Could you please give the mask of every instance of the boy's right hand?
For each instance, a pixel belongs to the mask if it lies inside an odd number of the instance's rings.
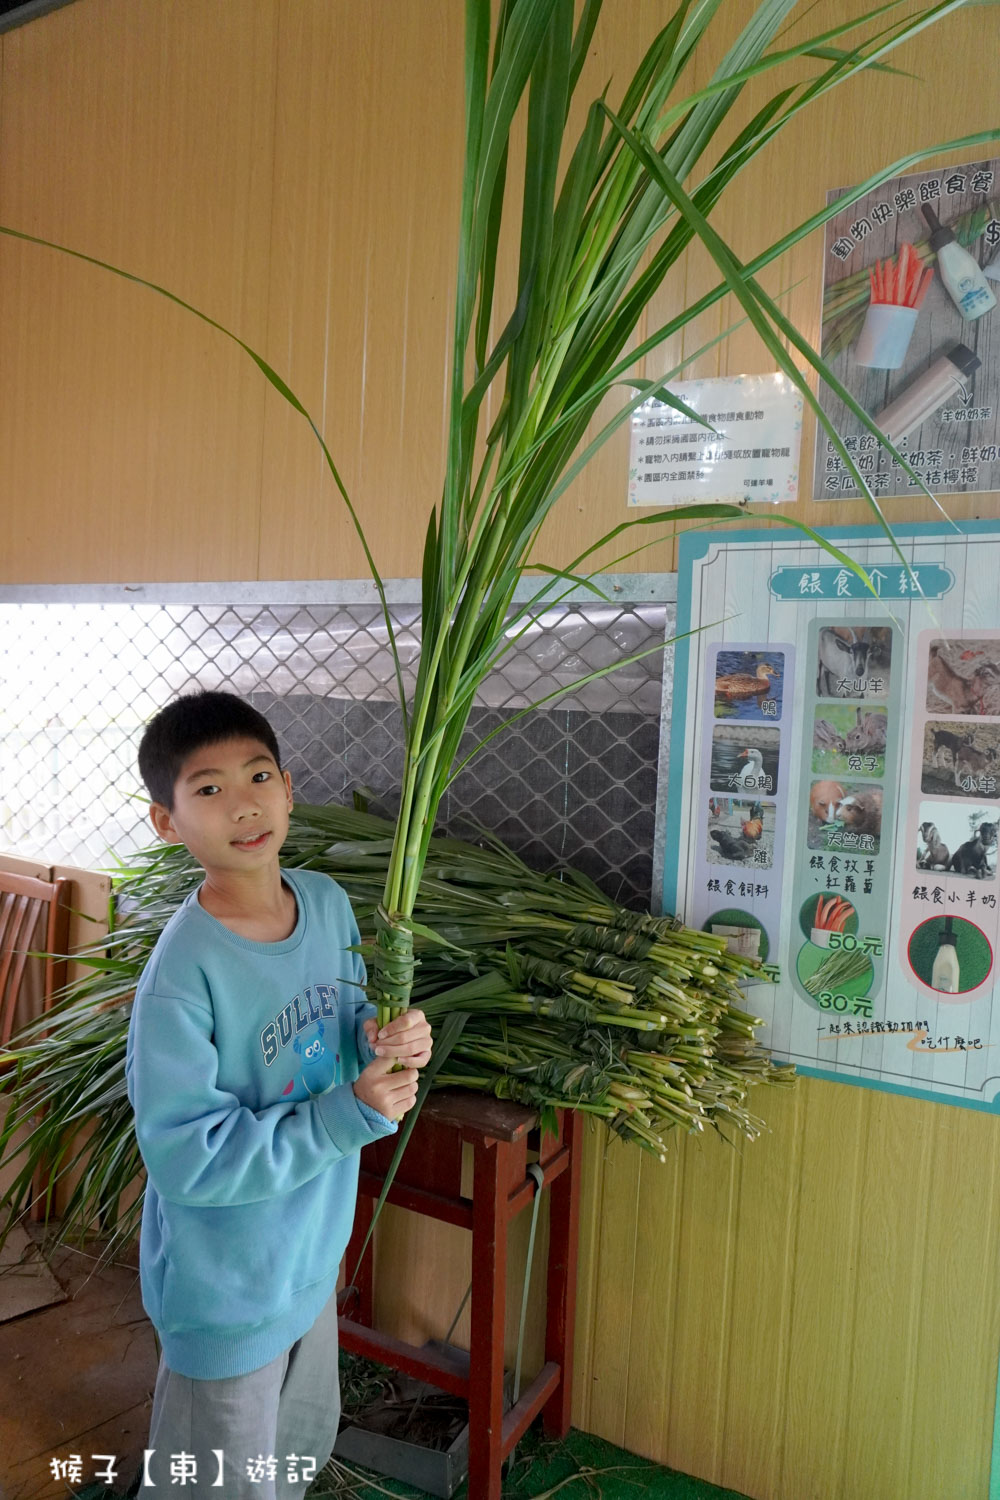
[[[389,1120],[396,1120],[413,1108],[416,1098],[419,1076],[417,1069],[407,1068],[398,1069],[396,1060],[391,1057],[379,1057],[368,1064],[353,1085],[355,1096],[362,1102]]]

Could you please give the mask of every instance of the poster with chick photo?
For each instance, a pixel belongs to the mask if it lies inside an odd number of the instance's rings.
[[[1000,168],[1000,158],[950,164],[892,179],[835,215],[825,229],[821,354],[851,396],[891,439],[933,494],[972,493],[1000,489]],[[875,497],[919,492],[916,483],[829,387],[821,382],[820,401]],[[858,496],[859,487],[823,431],[818,432],[814,497],[831,500]],[[846,189],[829,192],[827,203],[835,202]]]

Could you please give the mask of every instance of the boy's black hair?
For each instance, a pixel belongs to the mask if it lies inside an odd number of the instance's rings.
[[[138,750],[139,772],[152,800],[173,811],[175,784],[184,761],[195,751],[207,746],[242,737],[257,739],[268,749],[280,769],[281,761],[276,736],[266,718],[246,701],[231,693],[208,690],[179,697],[156,714],[146,726]]]

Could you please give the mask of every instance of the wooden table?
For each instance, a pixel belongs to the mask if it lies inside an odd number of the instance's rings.
[[[469,1494],[472,1500],[500,1500],[502,1462],[540,1411],[546,1431],[562,1438],[570,1427],[582,1118],[574,1111],[557,1111],[557,1134],[541,1137],[535,1110],[462,1089],[433,1092],[424,1105],[386,1201],[472,1231],[471,1357],[467,1363],[440,1349],[418,1348],[373,1329],[372,1250],[369,1246],[353,1286],[341,1293],[339,1327],[342,1346],[466,1399],[469,1405]],[[551,1196],[544,1368],[505,1415],[503,1408],[507,1236],[510,1220],[533,1200],[537,1180],[527,1172],[529,1149],[536,1154]],[[395,1146],[391,1136],[362,1150],[356,1219],[347,1254],[348,1275],[354,1270]],[[461,1192],[463,1142],[473,1147],[472,1200]]]

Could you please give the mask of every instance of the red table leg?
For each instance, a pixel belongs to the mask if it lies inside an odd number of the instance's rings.
[[[430,1098],[387,1201],[472,1230],[471,1370],[458,1360],[413,1347],[373,1330],[373,1265],[369,1246],[350,1297],[342,1299],[341,1335],[343,1346],[469,1398],[469,1494],[472,1500],[500,1500],[502,1459],[540,1411],[548,1432],[564,1436],[570,1425],[582,1117],[560,1110],[559,1134],[541,1136],[538,1158],[551,1193],[551,1221],[547,1292],[546,1363],[505,1419],[503,1408],[504,1352],[508,1226],[513,1216],[530,1205],[536,1188],[525,1167],[530,1133],[538,1119],[529,1109],[509,1102],[448,1091]],[[346,1258],[347,1274],[352,1277],[393,1150],[391,1140],[364,1149],[355,1224]],[[461,1192],[462,1142],[473,1148],[472,1204]]]
[[[504,1158],[495,1141],[489,1140],[474,1145],[471,1326],[472,1359],[469,1394],[469,1495],[477,1500],[500,1500],[501,1486],[507,1233],[507,1173],[500,1169]]]
[[[547,1434],[563,1438],[570,1429],[574,1344],[574,1315],[576,1292],[583,1117],[578,1111],[567,1110],[563,1115],[563,1130],[571,1151],[571,1167],[553,1180],[550,1190],[550,1235],[547,1283],[546,1359],[562,1367],[559,1385],[542,1410],[543,1424]]]

